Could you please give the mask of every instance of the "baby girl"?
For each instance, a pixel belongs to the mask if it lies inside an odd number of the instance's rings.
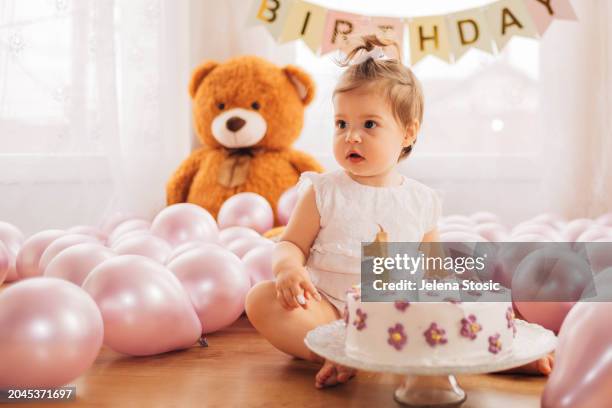
[[[319,388],[346,382],[354,375],[354,370],[326,361],[309,350],[303,342],[307,332],[317,327],[339,319],[344,308],[346,292],[360,282],[360,268],[361,242],[372,242],[381,228],[387,233],[388,241],[429,242],[438,240],[437,224],[441,211],[440,199],[432,189],[399,173],[397,164],[411,154],[423,118],[424,100],[421,86],[414,74],[397,59],[386,57],[382,48],[396,43],[365,35],[363,42],[348,54],[344,66],[348,65],[333,93],[335,116],[334,157],[342,169],[325,174],[303,173],[300,180],[300,196],[289,222],[274,250],[273,269],[277,280],[263,282],[253,287],[247,296],[246,309],[248,317],[257,330],[278,349],[295,357],[323,363],[314,384]],[[551,370],[553,357],[549,356],[520,368],[524,371],[548,374]]]

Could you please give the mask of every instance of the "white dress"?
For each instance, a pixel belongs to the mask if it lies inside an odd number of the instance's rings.
[[[313,283],[322,294],[341,312],[344,308],[346,293],[352,286],[360,283],[361,251],[361,242],[373,242],[379,230],[379,225],[387,232],[388,242],[420,242],[424,234],[435,228],[441,213],[440,199],[435,191],[421,183],[403,176],[402,185],[387,187],[378,187],[365,185],[355,182],[343,169],[322,174],[311,172],[302,173],[298,187],[301,194],[310,183],[314,187],[316,203],[320,216],[320,230],[310,250],[306,265]]]

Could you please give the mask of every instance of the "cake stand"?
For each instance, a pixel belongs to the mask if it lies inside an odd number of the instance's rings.
[[[307,334],[305,341],[308,348],[324,358],[342,365],[364,371],[383,372],[405,375],[404,382],[395,390],[394,399],[399,403],[412,408],[459,407],[467,398],[467,393],[458,385],[455,374],[478,374],[494,372],[518,367],[545,356],[555,348],[557,339],[554,333],[540,326],[516,319],[515,323],[518,330],[514,339],[512,353],[492,357],[486,363],[478,362],[462,361],[452,365],[425,366],[421,365],[394,365],[366,362],[349,357],[345,352],[345,323],[340,320],[318,327]]]

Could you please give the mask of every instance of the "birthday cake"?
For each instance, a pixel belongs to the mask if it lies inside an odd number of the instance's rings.
[[[516,335],[515,316],[510,302],[461,302],[455,301],[429,302],[361,302],[359,290],[347,294],[347,308],[344,315],[346,326],[345,352],[349,357],[363,361],[382,364],[402,365],[445,366],[468,361],[476,363],[485,363],[501,356],[511,353],[514,336]]]

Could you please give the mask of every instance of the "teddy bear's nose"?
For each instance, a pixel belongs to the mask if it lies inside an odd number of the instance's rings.
[[[227,120],[226,125],[227,129],[233,132],[235,132],[239,130],[245,125],[246,121],[239,117],[231,117],[231,118]]]

